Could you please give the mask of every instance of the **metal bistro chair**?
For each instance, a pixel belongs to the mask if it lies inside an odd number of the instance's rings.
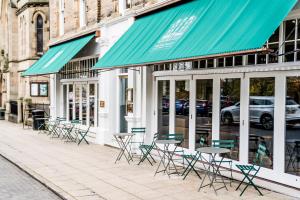
[[[77,145],[79,146],[80,145],[82,141],[83,141],[87,142],[85,143],[89,145],[89,143],[87,139],[85,138],[87,137],[91,126],[89,124],[88,128],[85,129],[81,129],[81,128],[77,130],[76,129],[77,136],[75,137],[79,140],[78,141]]]
[[[265,145],[261,144],[259,144],[256,155],[254,161],[252,165],[236,165],[237,168],[241,171],[244,176],[243,180],[240,183],[236,189],[237,190],[239,189],[243,182],[244,183],[245,183],[247,184],[246,186],[241,193],[240,196],[242,196],[245,191],[248,187],[250,185],[251,185],[258,191],[261,196],[263,196],[263,195],[256,185],[253,182],[253,180],[259,172],[262,165],[263,164],[262,159],[265,155],[266,157],[266,149]],[[246,180],[249,181],[246,183],[246,181]],[[253,174],[250,173],[253,172]]]
[[[213,147],[224,148],[230,149],[229,158],[233,157],[232,156],[232,153],[234,149],[235,145],[235,141],[233,140],[214,140],[213,139],[212,144]],[[229,165],[229,169],[225,169],[219,170],[220,172],[223,171],[229,171],[230,173],[230,187],[232,184],[233,178],[232,161],[233,160],[228,159],[225,159],[221,160],[214,160],[215,163],[219,163],[220,165],[220,166],[224,163],[228,164]],[[224,156],[226,156],[225,154]]]
[[[197,152],[195,153],[197,154],[184,154],[183,157],[187,163],[188,164],[183,173],[182,172],[182,176],[184,176],[183,180],[185,180],[185,179],[189,173],[193,170],[200,179],[202,179],[200,175],[195,168],[195,165],[197,162],[201,157],[201,153]],[[203,137],[200,138],[199,147],[204,147],[205,145],[205,138]],[[205,165],[203,163],[203,165],[205,169]]]
[[[142,127],[133,127],[135,128],[131,128],[131,133],[136,134],[132,137],[134,138],[130,141],[129,146],[130,151],[131,153],[133,149],[136,150],[136,149],[141,150],[139,147],[140,145],[144,144],[146,132],[146,128]],[[142,156],[142,151],[140,156],[139,154],[140,160]],[[135,152],[136,154],[138,153],[136,152]]]
[[[139,147],[140,150],[142,154],[140,161],[139,161],[138,165],[146,160],[148,160],[148,161],[152,166],[154,162],[155,164],[156,162],[152,155],[151,156],[151,151],[154,149],[156,145],[155,142],[158,138],[158,133],[155,133],[151,144],[141,144]]]
[[[181,146],[184,140],[184,135],[181,133],[177,133],[173,134],[163,134],[159,135],[159,139],[168,140],[176,140],[181,142],[177,144],[176,143],[176,148]],[[184,168],[184,160],[182,156],[184,153],[183,146],[181,149],[177,149],[173,152],[175,156],[176,155],[180,155],[180,158],[174,158],[170,161],[173,163],[173,166],[177,166],[175,164],[175,162],[178,162],[182,164],[182,168]],[[176,172],[178,171],[177,168],[173,170],[177,171]]]

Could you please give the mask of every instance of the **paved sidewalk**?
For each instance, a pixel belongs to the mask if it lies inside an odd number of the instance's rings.
[[[224,200],[239,199],[240,191],[235,191],[236,183],[230,188],[229,186],[229,192],[224,189],[220,190],[217,197],[211,188],[206,188],[200,192],[197,191],[201,181],[195,176],[189,176],[184,182],[181,177],[173,176],[169,179],[166,175],[160,175],[153,176],[156,168],[151,166],[146,162],[139,167],[133,162],[130,166],[124,160],[116,164],[113,163],[119,150],[112,148],[99,145],[80,145],[65,143],[59,139],[51,139],[43,134],[39,134],[31,130],[23,130],[21,126],[4,121],[0,121],[0,154],[11,160],[28,172],[53,189],[67,199],[86,200],[111,199],[114,200],[134,200],[138,199],[149,200],[157,199],[162,200],[181,200],[208,199],[206,200],[220,199]],[[261,197],[251,188],[245,194],[242,199],[270,199],[274,200],[293,199],[293,198],[266,190],[262,190],[265,196]]]
[[[58,197],[39,182],[35,180],[27,174],[2,157],[0,157],[0,200],[57,200],[63,200]]]

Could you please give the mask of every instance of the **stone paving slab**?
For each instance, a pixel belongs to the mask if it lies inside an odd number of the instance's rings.
[[[36,180],[31,177],[20,169],[2,157],[0,155],[0,200],[57,200],[62,200],[60,198],[47,188]]]
[[[233,183],[233,187],[229,187],[229,192],[224,189],[219,191],[217,197],[211,188],[207,187],[199,192],[197,191],[201,181],[194,175],[189,176],[184,182],[181,177],[173,176],[169,179],[166,175],[159,174],[154,177],[154,172],[157,166],[152,166],[145,162],[139,166],[135,162],[129,165],[123,160],[116,164],[113,163],[118,153],[117,149],[95,144],[87,145],[85,144],[78,146],[72,143],[65,143],[59,139],[52,139],[44,134],[39,134],[35,131],[29,130],[23,130],[21,126],[4,121],[0,121],[0,154],[12,161],[53,189],[66,199],[71,200],[97,200],[101,199],[114,200],[151,200],[155,199],[164,200],[192,200],[205,199],[209,200],[224,199],[260,199],[273,200],[296,199],[288,196],[262,189],[264,196],[259,197],[255,190],[250,187],[242,198],[239,197],[240,191],[234,191],[238,183]]]

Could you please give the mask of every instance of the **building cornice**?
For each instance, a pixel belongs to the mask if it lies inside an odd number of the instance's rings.
[[[40,2],[28,2],[23,5],[22,6],[21,8],[17,9],[16,14],[17,16],[21,14],[22,12],[31,7],[47,7],[49,6],[49,2],[47,1],[42,1]]]

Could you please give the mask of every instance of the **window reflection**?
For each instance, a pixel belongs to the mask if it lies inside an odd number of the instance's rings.
[[[286,125],[285,148],[285,171],[290,174],[300,175],[300,133],[299,135],[300,127],[300,77],[288,77],[287,80],[286,109],[285,114]]]
[[[169,112],[170,106],[169,108],[170,90],[170,81],[168,80],[164,80],[162,81],[158,81],[158,133],[161,134],[168,134],[169,132]]]
[[[95,84],[90,84],[89,87],[89,122],[90,126],[94,127],[95,123]]]
[[[184,140],[182,144],[182,147],[187,148],[189,147],[189,92],[190,88],[188,80],[185,80],[181,81],[176,81],[175,92],[176,90],[175,108],[176,112],[175,123],[175,133],[182,133],[184,137]]]
[[[220,120],[221,118],[220,127],[220,139],[223,140],[234,140],[235,142],[235,147],[231,155],[231,159],[239,160],[239,147],[240,125],[240,79],[221,79],[221,94],[220,99],[221,115]]]
[[[83,85],[82,86],[82,124],[85,125],[87,124],[87,85],[85,84]]]
[[[211,144],[212,119],[212,115],[213,85],[213,80],[197,80],[196,85],[196,126],[195,147],[198,148],[199,146],[199,142],[201,137],[205,138],[208,144]]]
[[[73,108],[74,100],[73,102],[74,96],[73,89],[73,85],[68,85],[68,91],[69,89],[68,96],[69,100],[68,98],[69,108],[69,114],[68,118],[69,120],[73,120]]]
[[[273,162],[273,127],[274,105],[274,94],[275,78],[272,77],[268,78],[250,78],[250,88],[249,111],[249,120],[250,124],[249,137],[249,162],[252,163],[255,158],[255,156],[259,144],[264,144],[267,149],[267,156],[263,160],[263,166],[268,168],[272,168]]]

